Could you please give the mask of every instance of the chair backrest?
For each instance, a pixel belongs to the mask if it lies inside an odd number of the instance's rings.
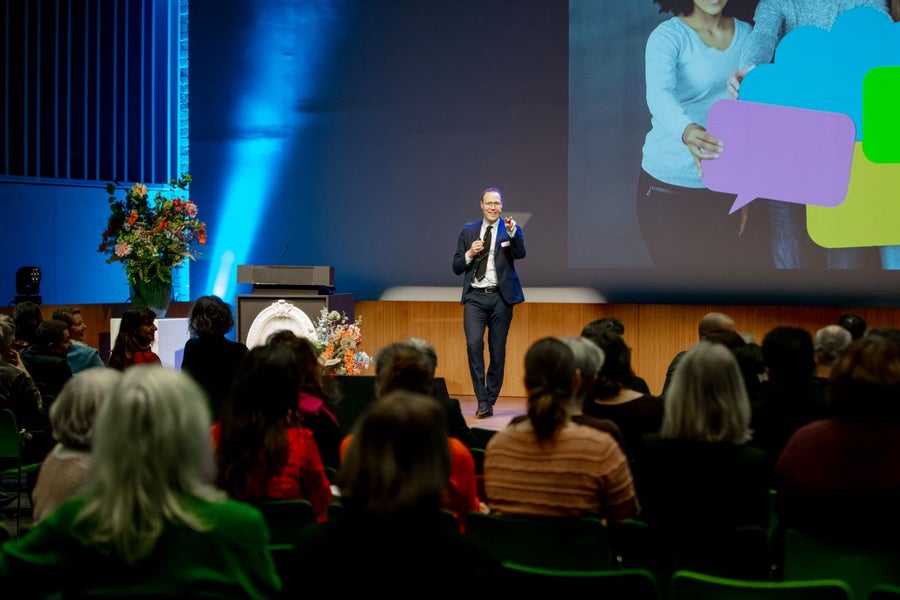
[[[760,580],[765,581],[771,579],[773,558],[766,529],[759,526],[745,526],[713,532],[698,526],[695,531],[689,528],[670,531],[636,519],[627,521],[611,523],[608,527],[614,552],[621,565],[627,568],[642,568],[651,570],[660,581],[668,581],[676,570],[688,570],[737,579]]]
[[[484,448],[474,447],[470,449],[475,465],[475,471],[476,475],[484,475],[483,467],[484,463],[485,452]]]
[[[340,392],[340,399],[336,405],[336,415],[343,435],[350,434],[359,416],[375,401],[375,376],[369,375],[335,375],[334,380],[338,384]]]
[[[304,528],[317,522],[315,512],[310,502],[303,499],[295,499],[293,500],[273,500],[253,502],[255,506],[262,512],[270,531],[270,544],[276,545],[287,544],[294,544],[299,541],[301,532]]]
[[[752,581],[719,577],[686,570],[679,570],[674,573],[670,582],[670,600],[850,600],[851,594],[849,587],[842,581],[835,579],[827,579],[800,581]]]
[[[827,539],[819,535],[815,536],[789,528],[784,534],[784,580],[791,580],[835,577],[844,581],[850,586],[854,600],[866,600],[873,587],[879,584],[900,585],[900,544],[893,542],[890,547],[858,542],[846,542]]]
[[[276,570],[282,582],[281,598],[300,598],[304,593],[308,594],[308,584],[306,587],[300,576],[300,571],[297,567],[301,560],[300,555],[293,544],[269,544],[266,549],[272,557]]]
[[[467,516],[465,535],[479,543],[500,561],[547,569],[586,570],[610,569],[612,565],[610,546],[605,525],[598,517],[546,517],[511,515],[499,516],[473,512]]]
[[[473,437],[473,446],[484,449],[487,445],[488,441],[497,433],[497,430],[478,427],[472,427],[470,430]]]
[[[607,570],[569,570],[543,569],[506,562],[502,564],[504,577],[498,589],[502,589],[504,597],[530,597],[586,599],[593,598],[612,600],[618,599],[637,600],[658,600],[662,597],[656,577],[650,571],[639,569]]]
[[[873,587],[868,596],[868,600],[900,600],[900,586],[881,584]]]
[[[20,457],[20,442],[17,423],[15,416],[9,409],[2,409],[0,412],[0,458],[9,458],[18,460]]]

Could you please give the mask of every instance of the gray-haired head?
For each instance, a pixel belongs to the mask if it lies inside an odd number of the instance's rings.
[[[594,342],[586,337],[578,336],[568,336],[560,339],[572,350],[575,360],[575,365],[581,376],[581,385],[577,392],[578,399],[582,400],[592,386],[603,365],[605,358],[603,350]]]
[[[847,346],[853,341],[852,334],[842,326],[834,324],[823,327],[816,332],[813,343],[814,347],[815,356],[818,363],[824,365],[830,365],[834,363]]]
[[[53,437],[65,447],[77,449],[90,449],[92,440],[95,417],[101,406],[112,394],[115,387],[122,375],[120,371],[104,367],[95,367],[77,373],[66,382],[50,408],[49,415]]]

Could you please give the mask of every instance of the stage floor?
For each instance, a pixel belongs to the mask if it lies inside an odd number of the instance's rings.
[[[469,427],[476,427],[484,429],[500,430],[506,427],[511,419],[526,412],[525,407],[526,399],[519,397],[498,397],[493,410],[493,416],[486,418],[478,419],[474,416],[477,410],[477,402],[474,396],[456,396],[460,402],[462,412]]]

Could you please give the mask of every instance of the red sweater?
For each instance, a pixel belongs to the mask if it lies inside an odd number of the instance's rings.
[[[311,503],[320,522],[327,520],[327,510],[332,498],[330,486],[311,431],[304,427],[292,427],[287,429],[288,457],[280,472],[269,478],[257,489],[251,490],[247,498],[235,497],[239,500],[272,499],[306,499]],[[214,449],[218,447],[220,436],[220,423],[215,423],[212,427],[212,438]],[[255,467],[261,470],[264,465],[260,464]],[[234,490],[226,490],[231,494]]]

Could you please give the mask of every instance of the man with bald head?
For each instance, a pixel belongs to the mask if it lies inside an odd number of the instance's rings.
[[[709,336],[726,331],[736,331],[736,325],[734,321],[730,316],[720,312],[711,312],[704,315],[699,322],[698,327],[698,340],[706,340]],[[685,350],[678,353],[672,360],[667,370],[664,386],[660,396],[664,397],[669,387],[678,363],[687,351]]]

